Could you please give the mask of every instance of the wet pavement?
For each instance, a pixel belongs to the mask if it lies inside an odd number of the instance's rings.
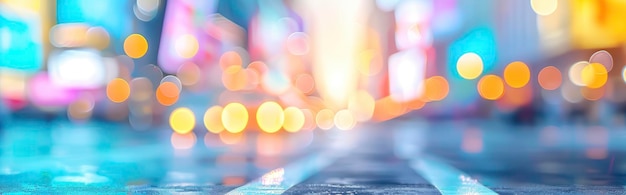
[[[457,194],[623,194],[626,172],[626,128],[622,126],[590,126],[565,124],[536,126],[515,126],[477,121],[432,121],[399,119],[384,123],[363,125],[351,131],[331,130],[304,131],[293,134],[266,134],[255,132],[244,134],[212,134],[197,128],[192,137],[177,137],[165,126],[137,132],[124,125],[102,122],[76,124],[60,121],[20,121],[2,129],[0,140],[0,184],[3,192],[59,193],[168,194],[172,193],[227,194]]]

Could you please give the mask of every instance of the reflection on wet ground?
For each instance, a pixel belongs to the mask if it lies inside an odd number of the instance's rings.
[[[257,177],[294,159],[298,159],[307,152],[319,150],[312,146],[314,131],[305,131],[289,136],[277,134],[273,135],[248,133],[237,140],[231,139],[220,139],[219,135],[199,132],[195,139],[175,138],[169,129],[156,129],[144,131],[134,131],[121,125],[115,124],[91,122],[87,124],[76,125],[63,122],[22,121],[18,124],[2,130],[0,157],[0,186],[6,191],[63,192],[69,191],[78,192],[157,192],[198,191],[210,193],[225,193]],[[186,149],[180,145],[191,145],[190,149]]]
[[[476,122],[433,123],[428,126],[437,125],[437,128],[427,132],[429,143],[424,150],[441,158],[447,163],[465,172],[499,194],[540,193],[554,194],[565,193],[581,193],[586,194],[623,192],[626,173],[626,162],[622,155],[626,148],[626,128],[622,127],[564,125],[556,126],[530,127],[514,127],[503,124],[492,124]]]
[[[407,121],[399,119],[386,123],[359,127],[354,130],[304,131],[294,134],[263,134],[254,132],[245,134],[215,134],[199,131],[187,136],[178,137],[165,127],[136,132],[120,124],[97,122],[74,124],[65,122],[17,121],[0,132],[0,185],[4,192],[43,192],[152,193],[197,192],[215,194],[245,194],[253,192],[272,194],[368,194],[372,193],[391,194],[464,194],[496,192],[502,194],[623,193],[626,173],[626,127],[565,125],[523,127],[477,121]]]

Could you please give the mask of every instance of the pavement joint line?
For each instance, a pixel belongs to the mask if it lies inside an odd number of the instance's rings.
[[[411,159],[409,163],[412,169],[414,170],[438,189],[440,193],[444,195],[451,194],[497,194],[497,193],[486,187],[466,174],[441,160],[435,157],[426,155],[422,155],[422,156]]]
[[[274,169],[264,174],[260,177],[225,194],[228,195],[253,194],[282,194],[294,186],[304,181],[310,177],[318,173],[323,169],[335,162],[337,159],[346,155],[354,148],[354,144],[349,144],[342,147],[332,147],[315,152],[282,167]]]
[[[335,161],[338,157],[338,155],[329,155],[318,152],[307,156],[283,167],[277,168],[266,173],[260,177],[227,193],[228,195],[249,194],[281,194],[315,174]]]

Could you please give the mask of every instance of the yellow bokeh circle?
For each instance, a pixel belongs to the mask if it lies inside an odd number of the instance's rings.
[[[182,107],[174,110],[170,115],[169,119],[170,127],[176,132],[181,134],[185,134],[191,132],[193,129],[195,125],[195,118],[194,113],[188,108]]]
[[[284,119],[283,128],[288,132],[297,132],[303,128],[305,121],[305,116],[303,112],[303,111],[296,107],[287,107],[284,111],[285,121]]]
[[[247,125],[249,117],[248,112],[245,107],[245,106],[239,103],[230,103],[223,108],[221,118],[222,123],[224,127],[228,132],[233,133],[237,133],[243,131]]]
[[[607,81],[608,77],[608,73],[604,65],[597,63],[591,63],[584,67],[581,72],[582,83],[587,87],[592,88],[599,88],[605,85]]]
[[[482,59],[478,54],[471,52],[462,55],[458,60],[456,66],[457,71],[462,78],[467,79],[474,79],[481,75],[483,71],[483,63]]]
[[[223,131],[224,130],[224,126],[221,119],[223,108],[220,106],[214,106],[206,110],[203,118],[204,122],[204,125],[207,130],[212,133],[219,133]]]
[[[283,125],[285,118],[282,107],[276,102],[269,101],[261,104],[258,109],[256,115],[257,124],[259,125],[260,129],[268,133],[273,133],[278,131]]]

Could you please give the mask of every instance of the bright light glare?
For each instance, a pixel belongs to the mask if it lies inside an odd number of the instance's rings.
[[[546,16],[551,14],[555,12],[558,6],[558,0],[530,0],[531,6],[534,12],[539,15]]]
[[[483,63],[482,59],[479,55],[475,53],[470,52],[464,54],[457,60],[457,64],[456,68],[458,73],[462,78],[470,80],[476,78],[482,74],[483,68]]]
[[[190,34],[186,34],[177,38],[174,48],[178,55],[183,58],[190,58],[194,57],[197,53],[199,48],[199,45],[197,40],[196,37]]]
[[[423,92],[423,81],[424,83],[426,57],[423,52],[412,50],[402,51],[391,56],[389,60],[389,80],[391,97],[395,100],[401,102],[406,102],[421,96]]]
[[[48,62],[49,75],[51,79],[56,85],[73,88],[93,88],[101,86],[105,83],[105,69],[103,61],[97,50],[89,49],[78,49],[76,50],[67,50],[51,55]]]

